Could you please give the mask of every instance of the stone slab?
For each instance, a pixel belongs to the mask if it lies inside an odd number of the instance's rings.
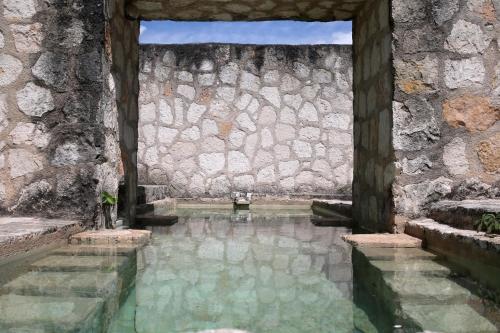
[[[330,216],[331,213],[335,215],[339,214],[348,217],[352,217],[352,201],[342,200],[324,200],[318,199],[320,200],[313,200],[311,208],[315,214],[323,216]]]
[[[482,215],[486,213],[500,213],[500,200],[490,199],[485,200],[469,200],[457,201],[445,200],[434,203],[430,208],[429,217],[439,222],[461,229],[474,230],[474,222],[482,217]]]
[[[441,224],[431,219],[424,218],[406,222],[405,233],[423,240],[428,248],[449,255],[461,256],[465,258],[470,258],[496,267],[500,267],[500,235],[491,236],[484,233],[470,230],[465,230],[454,228],[448,225]]]
[[[108,230],[88,231],[73,235],[70,239],[70,244],[97,245],[114,245],[131,244],[139,246],[142,246],[150,242],[151,236],[151,231],[145,230],[140,230],[129,229],[125,230]]]
[[[137,247],[133,245],[117,245],[119,246],[111,245],[71,245],[67,246],[61,247],[51,252],[51,254],[61,255],[84,256],[105,256],[122,255],[126,256],[135,255],[137,250]]]
[[[498,331],[492,323],[478,313],[468,305],[464,304],[442,305],[444,304],[428,305],[403,304],[402,309],[406,316],[412,320],[417,325],[424,330],[434,332],[475,333],[493,333]]]
[[[428,259],[430,260],[435,259],[438,257],[437,255],[419,248],[387,248],[365,247],[359,247],[358,250],[365,255],[368,259],[373,260],[409,260]]]
[[[0,332],[50,332],[65,333],[88,332],[100,332],[99,327],[102,320],[103,308],[103,300],[99,298],[90,298],[68,297],[62,299],[57,297],[35,296],[7,295],[2,295],[0,298]]]
[[[369,262],[384,275],[403,275],[414,276],[418,275],[423,276],[431,276],[446,277],[451,274],[451,270],[447,267],[433,261],[423,260],[399,261],[373,260]]]
[[[68,256],[52,255],[35,262],[31,265],[34,270],[41,271],[64,272],[76,272],[103,271],[108,272],[122,269],[128,264],[128,258],[123,256]]]
[[[51,219],[32,217],[0,217],[0,257],[4,257],[16,255],[28,251],[45,246],[53,245],[59,241],[64,241],[74,234],[80,232],[84,229],[80,222],[73,220],[55,219]]]
[[[359,247],[365,247],[388,248],[420,248],[422,245],[422,241],[418,239],[405,234],[354,234],[350,235],[346,235],[342,236],[342,239],[347,242],[354,246]]]
[[[471,298],[471,292],[453,281],[447,278],[418,275],[413,276],[404,276],[404,278],[400,278],[388,276],[384,278],[387,285],[394,293],[392,297],[397,299],[401,303],[426,304],[464,304]]]
[[[29,272],[18,277],[1,288],[2,293],[11,294],[32,296],[77,297],[98,297],[106,299],[109,295],[114,295],[118,293],[118,276],[116,272],[109,273],[97,272]]]

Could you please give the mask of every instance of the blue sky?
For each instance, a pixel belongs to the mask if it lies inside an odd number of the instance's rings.
[[[254,44],[352,44],[352,22],[309,22],[287,21],[241,22],[186,22],[164,21],[142,21],[141,28],[140,44],[176,44],[216,42],[227,43]]]

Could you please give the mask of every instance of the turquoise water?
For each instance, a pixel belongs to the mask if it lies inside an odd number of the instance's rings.
[[[209,329],[232,328],[253,332],[291,333],[324,332],[377,333],[394,332],[498,332],[500,312],[494,304],[476,295],[474,284],[451,269],[445,260],[432,253],[417,249],[353,249],[341,239],[342,235],[350,233],[350,229],[343,227],[317,227],[310,221],[313,217],[309,210],[290,209],[233,213],[228,210],[178,210],[179,222],[171,227],[153,227],[153,242],[136,253],[127,248],[100,248],[74,247],[58,249],[7,274],[7,268],[0,266],[0,281],[0,332],[16,333],[67,332],[98,333],[159,333],[196,332]]]

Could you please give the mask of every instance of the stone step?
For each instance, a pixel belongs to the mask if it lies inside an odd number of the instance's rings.
[[[438,222],[447,224],[459,229],[474,230],[474,222],[480,219],[483,214],[487,213],[491,213],[495,214],[500,213],[500,200],[492,199],[487,199],[485,200],[469,200],[457,201],[445,200],[434,203],[431,207],[429,213],[429,217]]]
[[[118,274],[115,272],[110,273],[94,272],[30,272],[18,277],[1,288],[0,293],[33,296],[43,296],[66,297],[70,296],[81,297],[97,297],[106,299],[109,297],[115,296],[119,293],[118,286],[119,288]]]
[[[347,242],[356,247],[367,247],[390,248],[421,248],[423,242],[419,239],[405,234],[351,234],[342,236],[342,239]]]
[[[388,276],[384,277],[385,283],[393,291],[392,297],[394,301],[397,301],[401,304],[405,303],[418,304],[464,304],[470,299],[472,295],[470,291],[451,280],[447,278],[437,277],[431,277],[419,275],[413,276],[402,276],[404,277]]]
[[[150,226],[171,226],[177,223],[179,219],[178,216],[172,215],[162,215],[147,214],[143,215],[140,215],[136,216],[136,224],[141,227]]]
[[[64,298],[41,296],[2,295],[0,298],[0,332],[21,332],[54,333],[101,332],[100,326],[103,320],[103,300],[99,298],[90,298],[68,297]]]
[[[439,258],[437,255],[419,248],[381,248],[363,247],[359,247],[358,250],[363,254],[370,260],[389,260],[393,261],[404,260],[417,260],[421,259],[432,260]]]
[[[449,268],[433,261],[425,260],[392,261],[382,260],[371,260],[370,263],[383,274],[384,278],[387,276],[397,276],[403,278],[419,275],[420,276],[448,277],[452,273]]]
[[[59,255],[78,256],[132,256],[136,254],[137,247],[133,245],[121,245],[117,246],[111,245],[69,245],[57,249],[51,252],[51,254]]]
[[[52,255],[35,262],[30,266],[37,271],[66,272],[90,272],[101,271],[105,272],[120,271],[127,268],[129,259],[124,256],[74,256]]]
[[[134,245],[138,247],[143,246],[149,242],[151,238],[151,231],[145,230],[136,230],[132,229],[120,230],[109,230],[87,231],[73,235],[70,239],[70,244],[75,245]]]
[[[403,304],[402,308],[404,315],[423,330],[432,332],[455,333],[493,333],[498,332],[497,328],[487,319],[478,313],[468,305],[464,304],[460,304],[442,305],[444,304],[428,305]]]
[[[406,233],[419,238],[425,243],[427,248],[435,252],[445,256],[448,261],[454,264],[459,271],[462,271],[482,284],[497,295],[496,297],[500,298],[500,262],[500,235],[493,236],[487,235],[483,232],[479,232],[454,228],[448,225],[442,224],[430,219],[424,218],[407,222],[405,229]]]
[[[336,200],[313,200],[311,208],[315,214],[322,216],[333,216],[335,217],[339,215],[350,218],[352,217],[352,201]]]

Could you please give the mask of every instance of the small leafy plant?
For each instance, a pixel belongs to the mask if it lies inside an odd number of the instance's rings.
[[[118,203],[118,198],[105,191],[101,193],[101,201],[103,208],[104,217],[105,223],[105,228],[108,229],[113,229],[114,227],[112,222],[111,213],[111,207],[112,207]]]
[[[500,234],[500,213],[492,214],[494,213],[486,213],[488,214],[483,214],[481,218],[474,223],[475,228],[479,231],[483,231],[490,234]]]

